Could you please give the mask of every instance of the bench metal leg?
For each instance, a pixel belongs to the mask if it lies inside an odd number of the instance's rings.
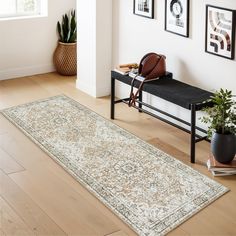
[[[115,111],[115,79],[113,78],[111,78],[111,103],[110,118],[113,119],[114,119]]]
[[[142,112],[142,110],[141,111],[140,109],[142,109],[142,108],[143,94],[141,90],[139,93],[139,102],[140,102],[138,106],[139,108],[139,111],[141,114]]]
[[[196,129],[196,108],[195,104],[191,104],[191,148],[190,152],[191,158],[191,163],[195,163],[195,149],[196,141],[195,143]]]

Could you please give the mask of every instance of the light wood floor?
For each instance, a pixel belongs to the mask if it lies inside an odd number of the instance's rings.
[[[0,235],[57,235],[100,236],[105,235],[113,236],[136,235],[132,230],[68,174],[20,131],[0,115]],[[105,117],[109,119],[109,98],[95,99],[75,89],[75,77],[62,77],[55,73],[5,81],[0,81],[0,109],[9,107],[64,93]],[[133,110],[122,104],[118,104],[116,114],[117,118],[114,122],[152,144],[179,159],[185,163],[189,164],[189,136],[183,132],[146,115]],[[168,235],[236,235],[236,176],[215,179],[232,190],[229,193],[216,201],[173,231]],[[204,164],[207,159],[209,151],[209,143],[202,142],[197,145],[197,163],[191,166],[197,170],[211,177]]]

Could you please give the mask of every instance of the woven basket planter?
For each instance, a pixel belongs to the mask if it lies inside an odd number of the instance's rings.
[[[53,56],[54,66],[55,64],[56,69],[59,74],[69,76],[76,75],[77,73],[77,56],[76,43],[66,43],[58,42],[58,44]]]

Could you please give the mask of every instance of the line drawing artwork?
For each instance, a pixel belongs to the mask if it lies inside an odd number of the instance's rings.
[[[228,20],[225,15],[226,14],[218,12],[211,10],[210,9],[209,13],[210,33],[210,46],[213,47],[213,51],[218,54],[219,53],[230,53],[232,49],[232,42],[230,33],[232,29],[232,20]]]
[[[185,37],[189,38],[189,12],[190,0],[165,0],[165,30],[172,33]]]

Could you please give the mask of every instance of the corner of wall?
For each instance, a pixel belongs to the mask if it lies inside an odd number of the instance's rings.
[[[77,79],[76,82],[76,88],[80,90],[85,93],[89,94],[90,96],[97,97],[96,94],[96,90],[95,86],[91,86],[87,83],[84,83],[86,82],[79,79]]]

